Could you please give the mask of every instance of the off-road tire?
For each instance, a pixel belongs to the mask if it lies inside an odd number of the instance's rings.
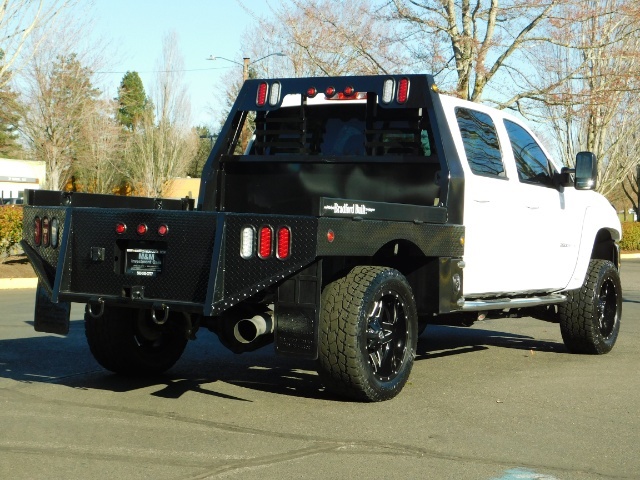
[[[321,304],[318,372],[327,389],[342,396],[365,401],[380,401],[392,398],[400,392],[408,379],[414,360],[417,342],[417,316],[414,296],[406,279],[401,273],[394,269],[374,266],[360,266],[355,268],[345,277],[327,285],[323,290]]]
[[[182,314],[174,312],[170,313],[169,318],[164,325],[157,325],[151,319],[151,311],[117,307],[105,307],[103,315],[95,319],[87,310],[85,316],[85,333],[91,352],[98,363],[106,369],[119,374],[137,376],[160,374],[173,366],[181,356],[188,341]]]
[[[620,327],[622,304],[622,293],[619,273],[615,266],[612,262],[603,260],[591,260],[583,286],[579,289],[568,292],[568,302],[559,305],[559,318],[562,337],[566,347],[571,353],[592,354],[603,354],[609,352],[613,347],[616,341]]]

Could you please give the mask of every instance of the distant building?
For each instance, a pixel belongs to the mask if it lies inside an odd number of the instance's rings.
[[[0,200],[2,204],[9,203],[21,203],[25,189],[40,189],[45,180],[46,172],[46,165],[44,161],[39,161],[17,160],[0,158]]]
[[[199,193],[200,183],[200,178],[174,178],[167,183],[163,192],[163,196],[169,198],[182,198],[187,197],[197,199]]]

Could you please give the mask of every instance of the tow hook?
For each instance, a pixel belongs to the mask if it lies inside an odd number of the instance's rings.
[[[158,308],[157,304],[153,304],[151,311],[151,317],[154,323],[161,325],[165,324],[168,319],[169,315],[169,306],[165,304],[161,304]],[[156,315],[156,311],[159,307],[163,313],[163,317],[159,319]]]
[[[96,300],[93,300],[93,302],[97,302],[99,305],[99,309],[98,313],[94,313],[92,306],[92,301],[90,300],[87,304],[87,312],[91,317],[96,318],[100,318],[104,313],[104,306],[105,302],[104,301],[101,297]]]

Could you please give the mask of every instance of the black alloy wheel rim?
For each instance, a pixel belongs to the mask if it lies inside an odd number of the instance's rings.
[[[408,338],[408,325],[404,303],[396,292],[386,291],[378,295],[375,300],[367,319],[366,340],[366,348],[370,367],[375,378],[380,381],[386,382],[391,380],[397,376],[403,366]]]
[[[617,319],[618,312],[617,311],[617,296],[618,296],[616,288],[612,280],[608,278],[603,282],[597,301],[598,329],[604,338],[608,338],[614,330]]]

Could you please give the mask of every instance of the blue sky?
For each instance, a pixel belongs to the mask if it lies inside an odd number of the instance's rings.
[[[221,104],[217,102],[214,93],[216,87],[220,87],[222,74],[235,69],[241,78],[242,67],[223,60],[209,61],[205,59],[211,55],[228,58],[242,63],[243,50],[242,33],[255,22],[236,0],[153,0],[97,0],[93,9],[95,20],[95,34],[111,42],[118,54],[110,60],[109,73],[104,78],[108,96],[115,97],[124,71],[138,71],[148,94],[152,87],[155,68],[162,51],[162,39],[164,34],[173,30],[178,34],[180,50],[184,58],[186,71],[184,77],[191,99],[193,123],[211,125],[215,120],[210,112],[212,108],[219,111]],[[259,15],[269,13],[269,8],[264,0],[241,0],[244,5]],[[220,96],[224,95],[224,89],[220,89]]]

